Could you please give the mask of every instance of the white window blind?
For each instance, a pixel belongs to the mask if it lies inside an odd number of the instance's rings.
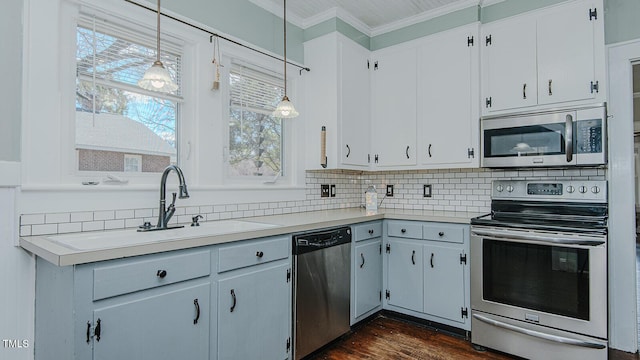
[[[243,107],[261,113],[272,113],[284,95],[284,87],[283,79],[239,64],[232,64],[230,75],[231,92],[230,97],[232,106]]]

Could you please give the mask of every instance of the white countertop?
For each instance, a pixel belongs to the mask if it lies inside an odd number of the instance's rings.
[[[383,209],[374,215],[367,215],[362,208],[317,211],[206,222],[196,228],[187,226],[183,228],[139,233],[133,228],[118,230],[39,236],[21,237],[20,244],[24,249],[58,266],[66,266],[189,248],[211,245],[278,235],[297,233],[318,229],[352,224],[375,220],[392,219],[456,223],[468,224],[471,218],[482,214],[476,213]]]

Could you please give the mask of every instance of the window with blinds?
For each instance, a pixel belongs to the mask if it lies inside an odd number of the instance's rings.
[[[131,171],[130,158],[140,159],[139,172],[161,172],[167,165],[177,163],[177,139],[176,134],[181,96],[180,88],[173,94],[156,93],[139,88],[137,82],[156,59],[155,35],[146,36],[139,32],[112,25],[107,21],[87,16],[80,19],[76,32],[76,87],[75,106],[76,110],[75,147],[78,158],[78,171],[106,171],[110,172]],[[181,81],[181,53],[178,47],[162,43],[161,60],[179,86]]]
[[[284,95],[284,83],[282,78],[258,69],[238,64],[232,64],[229,79],[230,99],[229,122],[229,154],[228,159],[229,175],[233,177],[247,177],[283,175],[283,127],[280,119],[270,116]]]

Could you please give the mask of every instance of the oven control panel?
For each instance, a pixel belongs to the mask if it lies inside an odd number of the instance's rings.
[[[492,199],[509,200],[538,200],[571,201],[607,202],[607,181],[587,180],[555,181],[557,180],[541,181],[519,180],[494,180],[492,183]]]

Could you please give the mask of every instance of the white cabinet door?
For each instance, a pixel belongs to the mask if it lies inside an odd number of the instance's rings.
[[[475,25],[450,31],[427,38],[419,49],[418,61],[418,127],[421,131],[419,156],[421,164],[433,167],[456,167],[479,162],[475,159],[478,143],[478,71],[478,27]],[[474,156],[469,155],[474,150]]]
[[[373,141],[372,162],[376,167],[389,167],[413,165],[417,165],[416,156],[416,98],[416,75],[417,51],[415,47],[400,46],[386,49],[374,56],[374,70],[372,76]]]
[[[596,81],[594,73],[594,30],[597,23],[602,21],[603,12],[601,8],[597,8],[598,19],[590,15],[589,10],[595,8],[591,3],[577,2],[559,6],[538,19],[537,26],[538,68],[539,79],[538,86],[538,100],[540,104],[556,103],[574,100],[594,99],[596,93],[591,91],[591,83]]]
[[[93,360],[130,359],[150,360],[171,359],[209,359],[209,350],[210,284],[206,283],[150,296],[142,297],[136,300],[108,305],[93,311]]]
[[[347,39],[339,39],[339,58],[340,62],[338,67],[340,84],[338,94],[338,106],[340,110],[340,158],[342,164],[356,166],[368,167],[368,156],[370,152],[370,141],[371,137],[370,130],[370,71],[367,66],[370,51]]]
[[[497,21],[483,25],[481,41],[482,61],[482,81],[483,87],[481,105],[484,113],[514,108],[518,108],[537,105],[536,41],[536,21],[535,17],[524,15],[512,19]]]
[[[288,263],[283,265],[257,266],[244,271],[238,270],[235,274],[218,281],[218,360],[247,359],[286,359],[288,355],[287,341],[289,336],[291,326],[290,319],[290,310],[291,288],[287,278]]]
[[[354,261],[355,267],[355,318],[357,318],[381,305],[382,277],[382,268],[381,239],[359,244],[355,247],[355,257]]]
[[[393,239],[389,239],[389,245],[390,247],[387,260],[388,282],[388,304],[419,312],[423,312],[423,246],[420,241],[408,241]]]
[[[465,295],[464,266],[461,262],[460,257],[463,252],[461,248],[433,245],[424,245],[424,267],[425,271],[424,284],[424,312],[438,317],[462,323],[464,323],[466,318],[462,317],[462,311],[465,307]]]

